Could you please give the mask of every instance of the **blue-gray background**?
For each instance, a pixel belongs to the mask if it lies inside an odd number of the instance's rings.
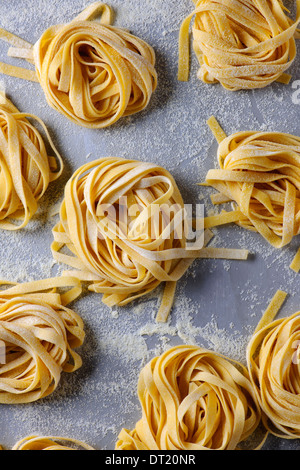
[[[300,240],[296,238],[289,247],[279,251],[272,248],[258,235],[233,226],[216,229],[213,245],[249,249],[252,254],[247,262],[214,260],[197,260],[178,286],[176,301],[168,324],[157,326],[154,321],[162,293],[161,289],[125,308],[108,309],[101,302],[101,296],[90,294],[79,300],[73,307],[84,319],[87,339],[81,350],[84,366],[73,375],[63,374],[58,390],[50,397],[35,404],[16,406],[1,405],[0,444],[9,449],[19,439],[32,433],[68,436],[83,440],[98,449],[113,449],[121,427],[132,429],[142,413],[135,393],[139,371],[146,362],[172,345],[186,343],[202,345],[244,363],[247,343],[271,297],[280,287],[290,294],[280,314],[285,317],[299,310],[299,277],[288,268]],[[216,116],[227,133],[243,130],[263,130],[288,132],[300,135],[299,105],[297,101],[297,81],[300,77],[299,56],[291,69],[292,79],[289,85],[274,84],[262,90],[231,93],[218,86],[206,85],[196,79],[197,63],[193,55],[189,83],[177,82],[178,32],[181,22],[194,8],[191,0],[111,0],[110,4],[115,10],[117,26],[124,27],[150,43],[156,50],[159,85],[148,109],[133,117],[126,118],[107,130],[89,130],[76,126],[47,106],[40,84],[7,77],[0,77],[8,95],[20,110],[38,115],[45,121],[64,159],[66,169],[61,180],[51,185],[41,204],[40,213],[21,233],[0,232],[0,278],[12,281],[23,281],[49,277],[60,273],[62,268],[53,261],[50,248],[52,237],[51,230],[58,218],[49,216],[61,200],[64,184],[75,169],[90,160],[111,155],[155,162],[164,166],[174,175],[187,203],[205,203],[207,214],[213,210],[209,198],[210,190],[199,187],[197,183],[203,181],[208,170],[216,165],[216,143],[205,121],[212,114]],[[34,43],[50,25],[69,21],[91,2],[83,0],[13,0],[0,3],[0,23],[2,27]],[[299,449],[299,441],[290,441],[269,437],[263,449]],[[6,58],[7,44],[0,42],[0,59],[24,67],[23,61]]]

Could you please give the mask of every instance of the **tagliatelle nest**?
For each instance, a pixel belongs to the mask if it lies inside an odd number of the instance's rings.
[[[19,230],[26,226],[38,209],[38,203],[47,190],[49,183],[59,178],[63,169],[62,159],[54,146],[46,127],[42,121],[36,116],[20,112],[4,95],[0,94],[0,228],[7,230]],[[30,122],[30,118],[38,122],[42,127],[57,158],[48,156],[44,140],[37,128]]]
[[[289,439],[300,439],[300,367],[300,311],[289,317],[276,320],[257,330],[249,343],[247,350],[247,358],[249,373],[253,387],[263,413],[262,417],[266,430],[279,437]]]
[[[0,291],[0,341],[1,349],[0,380],[0,403],[9,404],[30,403],[50,395],[58,386],[62,371],[72,373],[82,365],[81,357],[74,350],[82,345],[84,338],[83,322],[75,312],[64,305],[82,290],[77,279],[56,278],[16,285]],[[75,287],[63,295],[57,292],[56,287],[69,285]]]
[[[116,450],[185,450],[190,451],[211,449],[212,450],[235,450],[241,442],[251,435],[256,429],[260,421],[260,411],[249,378],[247,370],[241,366],[237,367],[226,358],[215,353],[195,346],[177,346],[150,361],[141,371],[138,383],[138,395],[142,408],[142,417],[133,431],[122,429],[116,446]]]
[[[214,187],[219,193],[212,196],[213,203],[217,204],[232,201],[235,211],[232,213],[236,215],[234,220],[237,224],[247,229],[259,232],[271,245],[277,248],[283,247],[290,243],[294,236],[300,234],[300,138],[289,134],[277,132],[266,132],[244,131],[227,136],[219,134],[218,162],[220,168],[211,170],[207,173],[205,184]],[[216,126],[216,122],[212,119],[212,124]]]
[[[0,63],[0,72],[10,75],[39,82],[49,105],[76,124],[90,128],[103,128],[111,125],[122,117],[137,113],[146,108],[157,85],[157,74],[155,68],[155,54],[153,48],[144,41],[124,29],[111,26],[112,12],[108,6],[100,2],[95,2],[88,7],[70,23],[51,27],[45,31],[34,46],[4,30],[0,30],[0,37],[13,45],[9,52],[10,56],[25,58],[35,66],[36,72]],[[101,15],[101,21],[93,20],[97,15]]]
[[[134,300],[151,292],[162,283],[166,283],[163,300],[157,316],[157,321],[166,321],[172,305],[177,281],[182,277],[196,258],[215,257],[237,259],[246,259],[249,253],[245,250],[238,250],[197,247],[197,242],[188,247],[186,229],[191,221],[186,213],[183,200],[175,180],[167,170],[155,164],[113,157],[106,157],[81,166],[72,176],[65,187],[65,195],[60,210],[60,220],[53,230],[54,241],[52,245],[52,250],[55,260],[74,269],[64,273],[89,283],[89,290],[103,294],[102,301],[109,306],[118,305],[123,306]]]
[[[198,76],[204,83],[214,83],[219,82],[226,88],[233,91],[243,89],[262,88],[277,80],[287,82],[290,78],[284,73],[292,64],[296,56],[295,37],[300,37],[297,28],[300,18],[299,2],[297,2],[298,10],[295,22],[286,15],[286,9],[280,0],[194,0],[195,9],[182,24],[180,35],[179,64],[179,80],[187,80],[189,72],[189,25],[194,16],[193,37],[194,50],[200,64]]]
[[[92,447],[81,441],[74,439],[61,437],[49,436],[29,436],[17,442],[12,449],[20,451],[29,450],[31,451],[36,450],[40,451],[42,450],[53,451],[86,450],[94,450]]]

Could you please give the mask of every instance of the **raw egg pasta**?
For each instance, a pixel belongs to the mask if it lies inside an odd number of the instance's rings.
[[[188,451],[203,450],[234,450],[255,431],[260,421],[260,411],[249,378],[247,369],[239,364],[231,362],[225,357],[204,349],[194,346],[176,346],[150,361],[141,371],[138,383],[138,395],[142,408],[142,417],[133,431],[122,429],[116,444],[116,450],[184,450]]]
[[[189,222],[184,210],[184,203],[176,182],[168,171],[156,164],[111,157],[107,157],[86,164],[79,168],[70,179],[65,188],[65,196],[60,209],[60,220],[53,230],[52,252],[56,261],[72,267],[73,271],[65,271],[64,275],[70,275],[89,283],[89,290],[103,294],[102,301],[109,306],[118,305],[123,306],[134,300],[151,292],[162,282],[166,283],[163,299],[157,317],[157,321],[165,322],[172,306],[177,282],[185,273],[196,258],[216,258],[247,259],[248,250],[220,249],[205,246],[200,249],[187,246],[184,224]]]
[[[210,118],[209,123],[219,143],[218,152],[219,169],[210,170],[207,174],[205,184],[216,189],[218,193],[212,196],[212,203],[217,204],[232,202],[234,209],[230,220],[247,229],[258,232],[275,248],[281,248],[289,244],[294,237],[300,233],[300,137],[280,132],[264,132],[246,131],[235,133],[227,137],[218,127],[218,124],[214,118]]]
[[[0,228],[7,230],[19,230],[26,226],[38,209],[38,203],[47,190],[49,183],[59,178],[63,169],[62,159],[55,147],[44,123],[36,116],[29,114],[22,113],[1,93],[0,98]],[[44,141],[40,133],[29,120],[30,118],[36,121],[45,131],[49,143],[56,156],[48,156]]]
[[[193,0],[195,4],[195,9],[184,21],[181,26],[179,44],[179,80],[187,81],[189,73],[189,28],[192,18],[195,17],[193,28],[193,46],[200,65],[198,78],[206,83],[221,83],[226,89],[233,90],[263,88],[275,81],[289,82],[289,77],[285,72],[292,64],[296,56],[296,49],[295,38],[299,38],[299,33],[297,29],[300,19],[300,1],[296,2],[298,11],[294,22],[287,14],[287,10],[280,0]]]
[[[35,450],[42,451],[40,450],[55,451],[83,450],[94,450],[91,446],[81,441],[74,439],[61,437],[47,436],[29,436],[17,442],[11,450],[23,451],[27,450],[31,451]]]
[[[300,354],[300,311],[286,318],[274,319],[286,295],[284,292],[278,291],[266,312],[256,330],[247,347],[247,360],[250,379],[262,412],[262,421],[266,429],[272,434],[284,439],[300,439],[300,422],[299,418],[300,406],[300,372],[299,368]]]
[[[82,361],[75,349],[81,346],[84,340],[84,327],[81,318],[72,310],[65,306],[80,294],[81,288],[79,280],[70,278],[53,278],[21,284],[12,285],[0,291],[0,342],[3,352],[0,367],[0,404],[17,404],[34,402],[51,394],[58,386],[62,372],[73,372],[81,367]],[[71,289],[60,293],[57,288],[71,287]],[[6,286],[7,282],[1,282],[1,286]]]
[[[0,38],[12,44],[8,52],[10,56],[25,58],[35,65],[35,71],[23,69],[5,64],[1,65],[0,72],[30,80],[39,82],[49,105],[76,124],[89,128],[103,128],[111,125],[124,116],[128,116],[139,112],[146,108],[157,85],[157,73],[155,69],[155,54],[153,48],[141,39],[131,34],[125,29],[111,26],[112,16],[111,8],[100,2],[96,2],[89,6],[70,23],[51,27],[46,30],[33,47],[27,43],[4,30],[0,31]],[[101,15],[101,21],[93,20],[97,15]]]

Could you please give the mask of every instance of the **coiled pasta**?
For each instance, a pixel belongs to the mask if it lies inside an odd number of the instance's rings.
[[[277,132],[265,132],[245,131],[222,137],[219,142],[218,155],[219,169],[211,170],[207,173],[205,184],[213,187],[220,193],[212,196],[212,201],[216,204],[232,201],[235,209],[236,218],[234,222],[247,229],[259,232],[273,247],[280,248],[290,243],[293,237],[300,233],[300,138],[289,134]]]
[[[31,451],[36,450],[40,451],[43,450],[51,451],[86,450],[94,450],[91,446],[81,441],[74,439],[61,437],[47,436],[29,436],[17,442],[12,449],[22,451],[29,450]]]
[[[124,116],[135,114],[146,108],[157,85],[157,73],[155,69],[155,54],[153,48],[144,41],[124,29],[111,26],[112,14],[111,8],[100,2],[94,2],[70,23],[51,27],[44,32],[34,47],[20,39],[2,30],[1,38],[17,46],[10,48],[8,55],[25,58],[35,65],[35,72],[22,69],[4,64],[0,68],[0,72],[39,82],[49,105],[76,124],[90,128],[103,128],[111,125]],[[102,14],[100,23],[93,19]]]
[[[138,383],[138,395],[142,408],[142,417],[133,431],[123,429],[116,444],[117,450],[219,450],[235,450],[241,442],[251,435],[256,429],[260,421],[260,410],[253,391],[246,368],[240,365],[234,364],[225,357],[199,347],[182,345],[171,348],[160,356],[153,359],[142,369]]]
[[[18,284],[0,291],[0,344],[5,346],[5,356],[0,365],[0,403],[9,404],[30,403],[50,395],[58,386],[62,372],[74,372],[81,366],[82,361],[75,349],[81,346],[84,340],[83,322],[79,316],[64,305],[81,293],[80,282],[76,279],[54,278],[28,283]],[[74,287],[63,295],[57,291],[57,287],[64,287],[69,285]]]
[[[300,1],[296,2],[298,10],[295,22],[286,14],[286,9],[280,0],[193,0],[195,4],[195,10],[186,18],[181,27],[180,36],[179,63],[179,80],[188,80],[189,68],[189,26],[194,15],[193,36],[194,50],[200,64],[198,78],[207,83],[221,83],[226,89],[233,90],[263,88],[277,80],[286,82],[289,77],[284,73],[292,64],[296,56],[296,50],[295,37],[299,37],[297,29],[300,19]]]
[[[1,95],[0,112],[0,228],[7,230],[19,230],[26,226],[38,209],[38,202],[46,192],[50,182],[56,180],[61,175],[63,168],[63,162],[52,141],[44,123],[36,116],[29,114],[21,113],[5,96]],[[40,133],[28,119],[35,119],[42,127],[46,133],[49,142],[57,158],[48,156],[44,141]]]
[[[300,355],[300,311],[289,317],[279,319],[265,324],[262,328],[258,328],[248,344],[247,351],[247,359],[249,374],[257,399],[262,410],[262,420],[264,425],[269,432],[281,438],[290,439],[300,439],[300,421],[299,417],[300,407],[300,371],[299,367]]]
[[[157,316],[157,321],[166,321],[173,302],[176,284],[196,258],[207,257],[219,257],[245,259],[249,255],[246,250],[239,250],[187,247],[186,229],[190,221],[184,210],[184,203],[176,182],[168,171],[155,164],[113,157],[107,157],[83,165],[72,175],[65,188],[65,196],[60,209],[60,220],[53,230],[52,252],[55,260],[75,269],[64,273],[89,283],[89,290],[103,294],[102,301],[109,306],[118,305],[122,306],[152,291],[162,282],[166,283],[165,294]],[[69,254],[62,250],[65,246],[68,250]]]

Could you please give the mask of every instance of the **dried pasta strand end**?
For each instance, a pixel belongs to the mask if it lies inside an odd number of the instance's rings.
[[[288,85],[289,84],[292,77],[290,74],[284,73],[276,80],[276,82]]]
[[[238,260],[247,260],[249,256],[249,251],[245,249],[218,248],[214,247],[207,247],[209,248],[204,248],[200,251],[199,258],[206,259],[217,259]]]
[[[229,202],[233,201],[232,200],[231,198],[221,193],[217,193],[210,196],[211,201],[214,205],[223,204]]]
[[[297,273],[300,271],[300,248],[299,248],[291,264],[290,265],[290,269],[291,269]]]
[[[5,288],[0,290],[0,298],[6,299],[15,296],[25,296],[36,294],[42,295],[46,292],[55,293],[57,288],[67,288],[71,287],[70,291],[59,295],[64,298],[64,305],[68,305],[67,304],[68,297],[72,302],[76,293],[78,298],[78,293],[81,288],[80,280],[74,277],[65,277],[61,277],[49,278],[36,281],[31,281],[19,284],[11,283],[4,281],[0,281],[0,286],[11,286],[13,287]]]
[[[189,30],[191,19],[193,15],[191,15],[185,19],[182,24],[180,28],[179,35],[179,47],[178,68],[177,79],[182,82],[186,82],[189,80],[190,66],[190,39]]]
[[[96,1],[87,7],[78,15],[73,19],[73,22],[84,21],[93,21],[96,17],[100,16],[100,20],[101,24],[107,25],[111,25],[113,21],[113,11],[111,7],[106,4],[102,2]]]
[[[212,132],[218,143],[222,142],[227,136],[226,134],[214,116],[212,116],[207,120],[207,124]]]
[[[204,227],[207,228],[211,228],[222,225],[228,224],[233,222],[237,222],[240,218],[241,217],[241,213],[238,209],[233,211],[229,211],[231,212],[224,211],[217,215],[213,216],[209,216],[204,219]]]
[[[288,294],[286,292],[279,290],[278,289],[268,306],[257,326],[255,330],[255,334],[256,333],[273,321],[276,316],[280,310]]]
[[[38,82],[38,79],[35,71],[7,64],[0,62],[0,73],[6,75],[16,78],[18,78],[34,82]]]
[[[19,37],[14,34],[9,32],[2,28],[0,28],[0,40],[2,40],[15,47],[32,49],[33,45],[32,44]]]
[[[60,296],[61,298],[62,305],[66,306],[77,299],[82,293],[82,287],[80,286],[76,287],[75,287],[69,290]]]
[[[32,61],[33,59],[33,49],[16,47],[9,47],[7,55],[10,57],[24,59]]]
[[[158,323],[166,323],[168,319],[172,306],[173,306],[176,288],[177,282],[175,282],[169,281],[171,282],[167,282],[165,287],[162,301],[158,312],[155,321]]]

